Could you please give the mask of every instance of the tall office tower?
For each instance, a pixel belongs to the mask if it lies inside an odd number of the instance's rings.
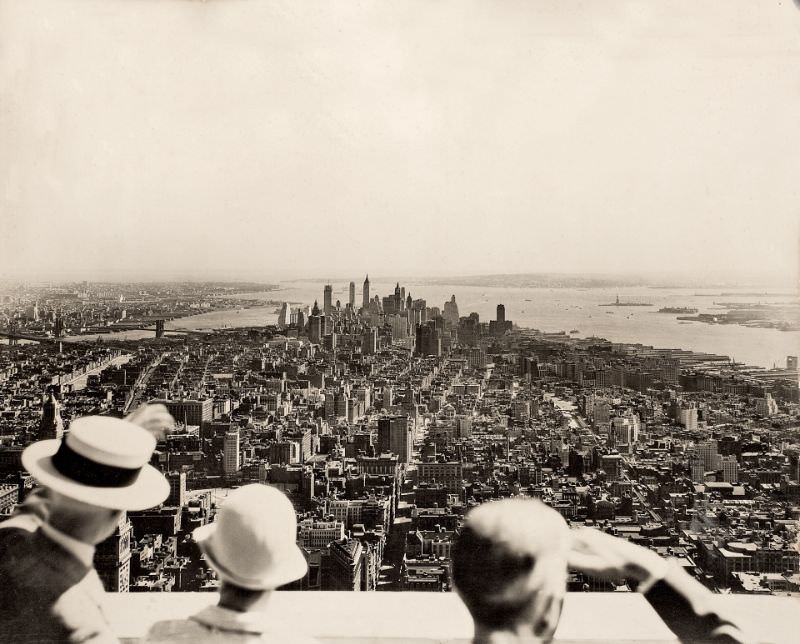
[[[798,356],[787,356],[786,361],[786,370],[798,370]]]
[[[496,309],[497,313],[496,315],[498,326],[501,326],[505,324],[505,308],[503,304],[498,304]]]
[[[724,482],[735,484],[739,482],[739,469],[738,462],[735,455],[728,456],[721,457],[721,462]]]
[[[63,421],[60,414],[60,405],[51,392],[48,399],[44,402],[38,435],[38,440],[53,439],[61,439],[64,431],[63,425]]]
[[[378,424],[378,449],[380,453],[391,452],[397,455],[400,463],[407,463],[411,462],[412,452],[412,441],[411,430],[408,425],[408,420],[407,416],[387,416],[379,419]]]
[[[186,502],[186,494],[187,490],[186,481],[186,471],[176,471],[165,475],[170,485],[170,494],[164,505],[171,506],[182,507]]]
[[[132,526],[126,512],[122,512],[114,533],[98,545],[95,551],[94,560],[95,567],[106,591],[113,592],[129,592],[130,582],[131,537],[132,531]]]
[[[392,340],[395,341],[404,339],[408,337],[408,321],[406,315],[396,314],[390,316],[386,316],[386,320],[391,324],[392,334]]]
[[[377,353],[378,345],[378,332],[376,327],[370,327],[362,334],[362,354],[367,355],[372,355]]]
[[[634,444],[638,441],[639,421],[638,417],[631,414],[627,414],[624,416],[620,416],[612,418],[612,426],[614,443],[619,452],[624,448],[629,453],[633,453]]]
[[[302,309],[297,311],[297,324],[300,335],[303,335],[305,331],[306,317],[304,312]]]
[[[394,313],[399,313],[402,311],[405,302],[404,289],[401,289],[398,281],[394,293]]]
[[[444,303],[444,318],[447,323],[452,326],[457,326],[459,321],[459,317],[458,304],[457,306],[455,295],[452,295],[450,301]]]
[[[389,384],[383,388],[382,397],[382,407],[385,409],[393,405],[394,401],[394,394],[393,389]]]
[[[701,482],[704,480],[705,472],[704,462],[702,458],[695,457],[690,459],[689,465],[690,463],[691,478],[693,482]]]
[[[349,304],[351,308],[354,308],[355,304],[355,284],[352,280],[349,284]]]
[[[721,458],[718,452],[718,444],[716,440],[710,440],[699,443],[698,448],[698,455],[703,460],[703,464],[706,471],[715,471],[721,468]]]
[[[278,319],[278,326],[282,329],[286,327],[288,322],[289,312],[289,307],[287,302],[283,302]]]
[[[322,342],[322,338],[324,334],[324,330],[323,325],[325,320],[325,316],[315,315],[312,314],[309,319],[309,338],[312,343],[319,344]]]
[[[689,407],[679,406],[678,421],[680,425],[691,431],[697,430],[698,426],[698,411],[692,402]]]
[[[235,475],[240,469],[240,439],[238,429],[226,432],[223,445],[224,451],[224,457],[223,461],[224,473],[226,477]]]
[[[762,416],[768,417],[779,413],[779,408],[777,403],[769,392],[765,392],[764,398],[756,398],[755,401],[756,413]]]
[[[370,283],[367,275],[365,279],[363,284],[362,297],[362,306],[365,310],[369,307],[370,299]]]
[[[309,337],[312,342],[319,344],[324,333],[324,330],[322,326],[322,319],[317,301],[315,301],[308,320],[309,328]]]
[[[333,286],[327,283],[324,288],[324,301],[323,312],[327,317],[331,314],[333,309],[332,302]]]
[[[419,356],[442,356],[442,347],[441,332],[436,326],[434,320],[429,322],[416,326],[415,351]]]

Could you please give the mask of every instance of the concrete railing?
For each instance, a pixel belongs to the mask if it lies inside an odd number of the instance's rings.
[[[455,593],[418,593],[276,592],[271,600],[270,613],[279,624],[315,637],[324,643],[349,644],[398,644],[402,642],[417,644],[468,644],[472,635],[471,619]],[[571,593],[567,596],[555,639],[559,642],[675,642],[676,638],[643,597],[634,593]],[[107,614],[116,633],[126,642],[139,641],[155,621],[186,618],[217,600],[215,593],[146,593],[116,594],[108,593],[107,598]],[[746,631],[758,642],[797,643],[800,639],[800,598],[744,595],[721,595],[716,598],[724,608],[737,615]]]

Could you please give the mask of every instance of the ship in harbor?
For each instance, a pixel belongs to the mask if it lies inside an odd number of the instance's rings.
[[[617,294],[615,302],[610,303],[600,304],[597,306],[609,306],[620,307],[643,306],[653,306],[653,304],[648,302],[636,301],[620,301],[619,297]]]
[[[686,307],[664,307],[658,310],[659,313],[685,314],[694,314],[698,312],[698,308]]]

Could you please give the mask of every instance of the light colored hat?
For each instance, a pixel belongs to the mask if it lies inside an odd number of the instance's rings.
[[[216,522],[195,529],[193,535],[211,565],[221,579],[239,587],[252,590],[269,590],[301,578],[306,574],[308,567],[304,556],[296,544],[297,523],[293,507],[284,494],[275,488],[260,484],[249,484],[233,491],[223,503]]]
[[[31,444],[22,453],[22,466],[35,477],[40,484],[73,499],[99,507],[122,510],[141,510],[161,504],[169,496],[169,483],[160,472],[148,464],[156,445],[156,440],[148,431],[127,421],[107,416],[92,416],[75,419],[71,424],[69,432],[63,440],[55,439],[41,441]]]

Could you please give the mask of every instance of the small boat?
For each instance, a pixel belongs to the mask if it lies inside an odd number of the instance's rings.
[[[570,330],[570,334],[574,334],[579,333],[579,330],[575,329],[571,329],[573,330]]]

